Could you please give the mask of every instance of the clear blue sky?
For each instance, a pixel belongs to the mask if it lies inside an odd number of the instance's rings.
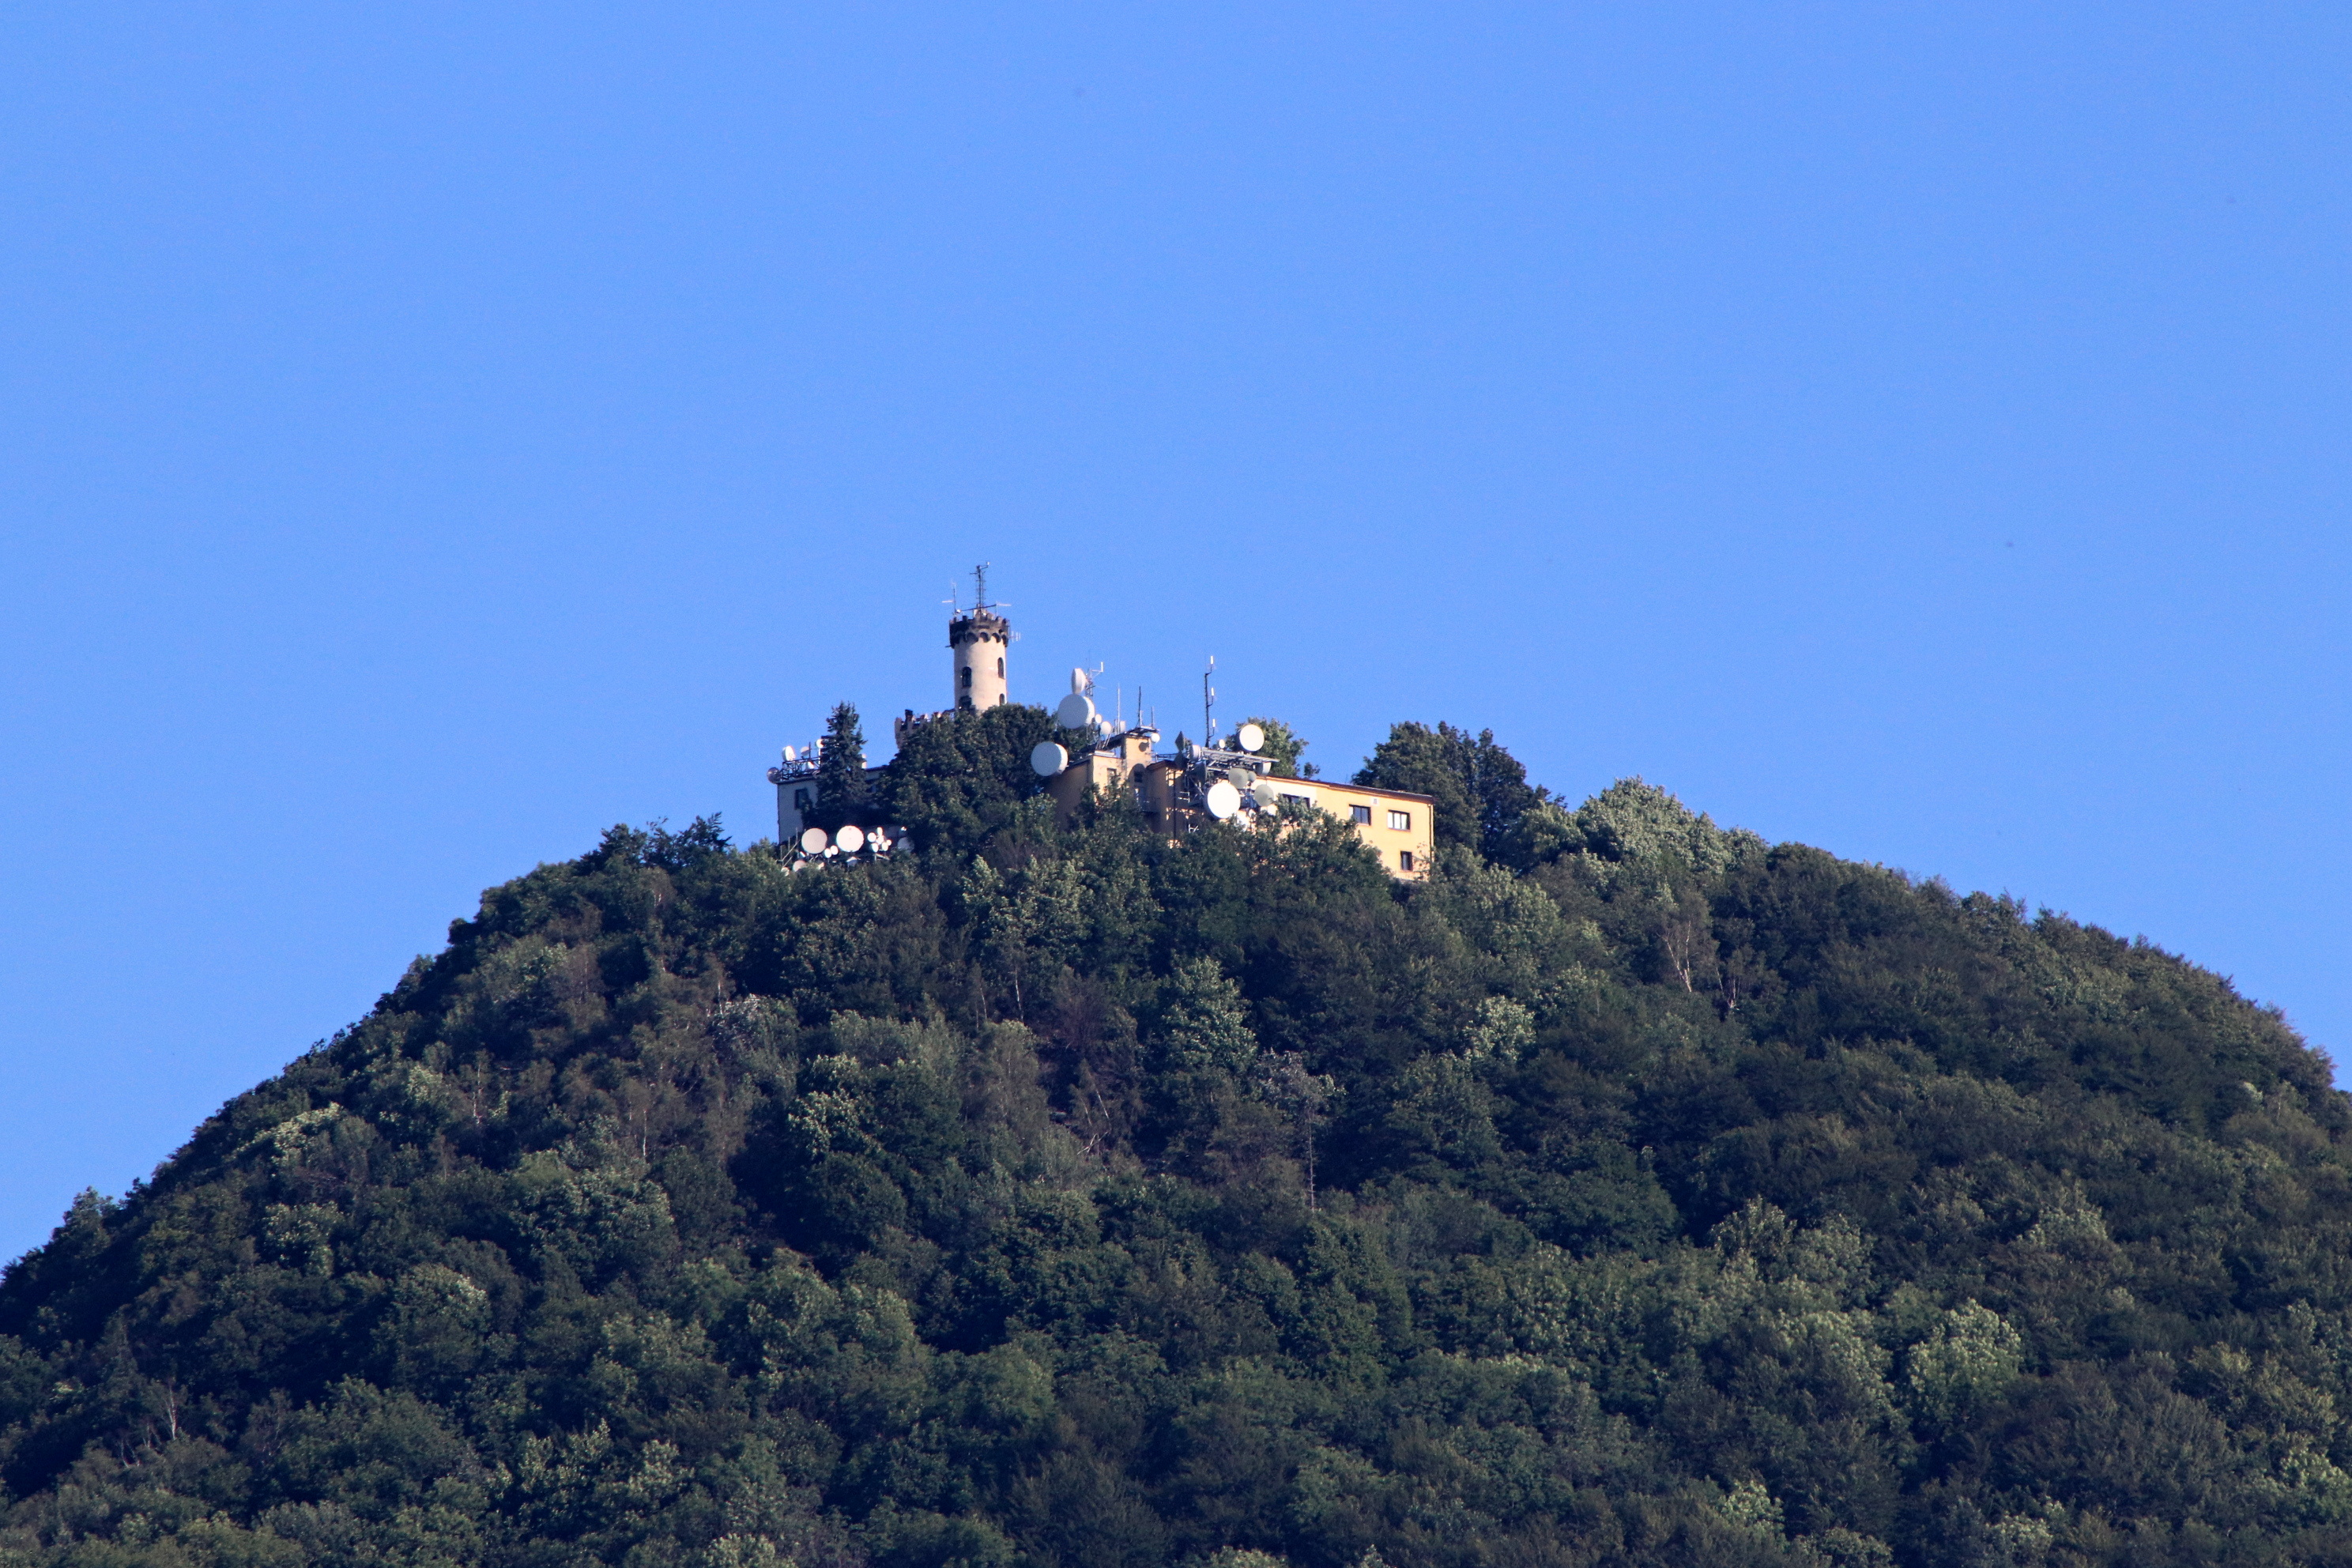
[[[0,26],[2,803],[14,835],[0,910],[0,1254],[36,1243],[80,1187],[121,1192],[230,1095],[357,1016],[492,882],[590,847],[604,825],[717,811],[746,839],[773,822],[762,769],[845,697],[878,716],[945,700],[948,580],[982,557],[1015,609],[1014,695],[1045,698],[1082,660],[1181,720],[1213,652],[1227,708],[1286,716],[1341,771],[1402,717],[1485,726],[1571,798],[1637,772],[1727,823],[2058,907],[2211,964],[2334,1050],[2352,1042],[2347,937],[2347,256],[2352,10],[2134,5],[17,6]]]

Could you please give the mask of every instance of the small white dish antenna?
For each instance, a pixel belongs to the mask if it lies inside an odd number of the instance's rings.
[[[1084,694],[1088,690],[1090,683],[1087,671],[1082,668],[1072,668],[1070,692],[1076,694]]]
[[[1260,751],[1265,743],[1265,735],[1262,727],[1253,722],[1245,722],[1235,731],[1235,740],[1240,749],[1246,752],[1255,753]]]
[[[1032,770],[1040,777],[1050,778],[1063,771],[1068,764],[1068,752],[1058,742],[1042,742],[1030,752],[1029,760]]]
[[[1212,817],[1221,820],[1230,819],[1241,810],[1241,796],[1239,791],[1229,782],[1220,778],[1204,792],[1203,804]]]
[[[1092,701],[1083,691],[1074,691],[1062,699],[1055,710],[1054,717],[1056,723],[1066,729],[1091,728],[1097,716]]]
[[[846,853],[856,853],[866,846],[866,836],[860,827],[853,824],[843,826],[835,837],[836,845]]]
[[[1260,779],[1252,785],[1250,793],[1261,808],[1268,810],[1276,809],[1279,804],[1279,789],[1271,780]]]
[[[782,760],[788,763],[797,761],[797,752],[795,747],[792,745],[787,745],[782,748]]]
[[[812,826],[803,830],[798,841],[804,854],[814,855],[824,852],[828,843],[828,836],[824,828]]]

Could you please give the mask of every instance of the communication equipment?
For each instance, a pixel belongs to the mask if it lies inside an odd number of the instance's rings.
[[[1087,673],[1083,668],[1074,667],[1071,671],[1071,692],[1083,694],[1088,690],[1090,682]]]
[[[1238,730],[1235,736],[1238,746],[1244,752],[1255,753],[1260,751],[1265,743],[1265,735],[1262,727],[1253,722],[1245,722]]]
[[[812,826],[803,830],[800,837],[799,843],[803,853],[814,856],[821,853],[827,847],[828,836],[824,828]]]
[[[1233,784],[1221,778],[1209,786],[1203,795],[1203,805],[1212,816],[1221,821],[1230,819],[1241,810],[1241,795]]]
[[[1278,786],[1270,780],[1261,778],[1251,786],[1250,793],[1260,808],[1267,810],[1276,809],[1279,804],[1280,793]]]
[[[865,832],[853,823],[840,828],[835,837],[836,845],[845,852],[854,854],[864,848],[866,841]]]
[[[797,760],[797,751],[795,747],[791,745],[787,745],[782,748],[782,758],[784,762],[790,763]]]
[[[1067,750],[1057,742],[1042,742],[1031,750],[1029,762],[1034,773],[1042,777],[1050,778],[1062,772],[1068,764]]]
[[[1074,691],[1063,698],[1055,710],[1054,717],[1056,723],[1066,730],[1091,727],[1097,716],[1091,699],[1083,691]]]

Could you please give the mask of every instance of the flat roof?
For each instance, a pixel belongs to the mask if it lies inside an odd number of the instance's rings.
[[[1434,805],[1434,797],[1423,794],[1392,789],[1382,786],[1346,784],[1318,778],[1294,778],[1267,775],[1267,780],[1277,784],[1301,784],[1321,789],[1421,802]]]

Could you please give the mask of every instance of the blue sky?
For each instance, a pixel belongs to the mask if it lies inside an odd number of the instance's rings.
[[[1,705],[13,848],[0,912],[0,1254],[37,1243],[80,1187],[122,1191],[216,1105],[357,1016],[492,882],[589,847],[604,825],[717,811],[746,839],[773,819],[761,770],[843,698],[877,716],[945,700],[949,579],[985,558],[1015,620],[1014,695],[1043,699],[1081,661],[1181,721],[1213,652],[1224,708],[1282,714],[1339,772],[1402,717],[1485,726],[1571,798],[1639,773],[1727,823],[2051,905],[2210,963],[2334,1051],[2352,1039],[2345,929],[2347,752],[2348,14],[2340,5],[1761,6],[33,6],[0,23]]]

